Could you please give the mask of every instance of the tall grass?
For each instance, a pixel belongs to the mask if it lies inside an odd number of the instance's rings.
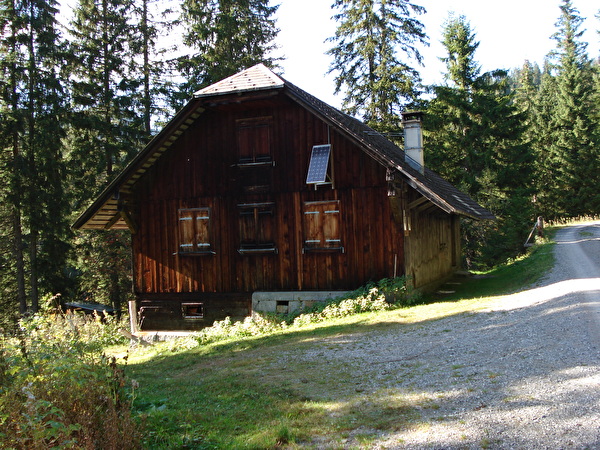
[[[19,449],[140,449],[140,438],[138,428],[132,417],[131,410],[133,388],[126,380],[123,367],[117,363],[115,358],[102,355],[102,348],[120,342],[116,331],[121,324],[111,318],[89,317],[45,311],[37,316],[22,320],[17,335],[2,336],[2,347],[0,351],[0,447]]]

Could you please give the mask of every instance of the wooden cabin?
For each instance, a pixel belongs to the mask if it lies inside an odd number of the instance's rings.
[[[288,306],[282,298],[314,299],[340,291],[354,290],[367,282],[406,274],[415,287],[422,287],[453,274],[460,266],[460,216],[476,219],[494,218],[489,212],[419,162],[419,116],[411,114],[405,122],[406,140],[415,140],[416,157],[408,158],[404,151],[368,126],[328,105],[280,77],[260,64],[199,91],[187,104],[101,194],[73,225],[77,229],[126,229],[132,232],[133,260],[133,282],[140,329],[199,329],[227,316],[238,318],[251,313],[253,293],[269,293],[278,308]]]

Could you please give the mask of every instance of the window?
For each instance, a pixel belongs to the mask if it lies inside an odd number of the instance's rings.
[[[182,303],[181,306],[182,315],[183,319],[189,319],[194,320],[199,319],[203,319],[204,315],[204,307],[202,303]]]
[[[307,176],[306,183],[314,185],[316,189],[317,185],[332,184],[332,177],[329,171],[329,164],[331,152],[331,145],[315,145],[312,149]]]
[[[320,201],[316,202],[304,202],[304,251],[344,251],[342,244],[340,230],[340,216],[339,201]]]
[[[239,120],[236,123],[238,145],[239,161],[239,165],[272,165],[271,144],[271,117],[261,117],[256,118]]]
[[[211,243],[210,208],[194,208],[192,209],[179,209],[178,213],[179,217],[179,254],[213,254]]]
[[[242,204],[238,205],[240,217],[239,218],[239,227],[240,245],[239,252],[242,254],[271,253],[277,253],[274,241],[274,203],[270,202],[260,203]]]

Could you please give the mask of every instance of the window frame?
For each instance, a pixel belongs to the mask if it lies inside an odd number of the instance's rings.
[[[261,202],[259,203],[250,203],[238,204],[238,235],[239,241],[238,252],[242,255],[265,254],[277,254],[278,250],[275,241],[275,202]],[[265,226],[266,221],[270,222]]]
[[[181,315],[184,320],[203,320],[205,315],[204,303],[200,302],[181,302]],[[194,313],[190,313],[192,309],[196,309],[200,312]]]

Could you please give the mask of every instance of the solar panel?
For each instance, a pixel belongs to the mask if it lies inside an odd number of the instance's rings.
[[[308,172],[306,183],[309,184],[322,183],[326,183],[327,172],[330,155],[331,145],[315,145],[312,149],[311,157]]]

